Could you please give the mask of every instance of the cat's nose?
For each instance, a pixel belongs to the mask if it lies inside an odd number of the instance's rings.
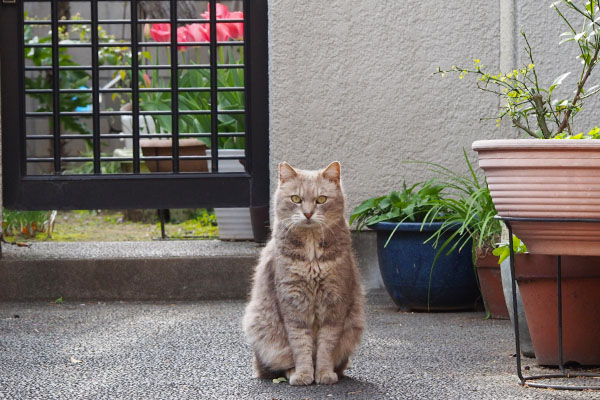
[[[304,214],[307,219],[310,219],[312,217],[313,213],[311,212],[308,212],[304,213]]]

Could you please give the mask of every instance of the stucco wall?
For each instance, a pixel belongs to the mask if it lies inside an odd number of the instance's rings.
[[[473,0],[458,2],[421,1],[307,0],[270,0],[269,5],[270,101],[272,186],[277,183],[277,163],[284,160],[302,168],[319,168],[334,160],[341,160],[349,210],[365,198],[386,193],[401,186],[402,181],[413,182],[427,178],[427,172],[421,167],[401,164],[406,160],[421,160],[438,162],[459,171],[467,171],[461,156],[462,147],[469,149],[473,140],[500,137],[521,137],[508,123],[497,129],[493,119],[481,121],[481,117],[494,117],[499,103],[495,96],[475,90],[475,80],[460,80],[455,76],[431,76],[438,66],[471,65],[473,59],[478,58],[493,71],[510,68],[524,60],[519,28],[523,23],[536,50],[539,71],[551,81],[575,63],[576,50],[567,44],[558,47],[559,35],[565,28],[548,1],[503,0],[491,2]],[[591,127],[584,117],[581,127]],[[575,80],[575,74],[565,84]]]
[[[518,0],[517,4],[519,23],[523,28],[534,51],[534,57],[541,81],[550,86],[555,78],[564,73],[571,71],[571,73],[556,91],[562,98],[572,99],[581,70],[582,65],[576,57],[579,53],[577,46],[572,42],[563,43],[559,46],[559,35],[569,30],[567,26],[550,6],[551,2],[540,7],[537,1]],[[583,111],[575,117],[573,128],[575,132],[588,131],[595,126],[600,124],[597,111],[600,104],[600,97],[592,97],[587,100]],[[528,57],[524,50],[525,44],[523,39],[519,36],[518,49],[521,62],[527,62]],[[573,11],[567,14],[576,29],[580,29],[580,20]],[[586,86],[587,88],[600,83],[597,70],[590,78]],[[560,7],[564,11],[566,7]]]
[[[461,152],[463,147],[469,148],[474,139],[492,137],[498,130],[493,122],[480,122],[480,117],[494,115],[498,101],[492,96],[482,96],[473,90],[473,86],[454,77],[430,76],[438,67],[471,62],[475,57],[498,69],[500,54],[499,2],[380,1],[336,0],[326,2],[315,0],[294,1],[271,0],[269,17],[270,85],[270,131],[272,183],[277,184],[277,163],[284,160],[301,168],[319,168],[336,159],[341,162],[349,209],[367,197],[383,194],[400,187],[403,179],[412,182],[425,178],[421,167],[401,164],[406,160],[422,160],[438,162],[464,170]]]

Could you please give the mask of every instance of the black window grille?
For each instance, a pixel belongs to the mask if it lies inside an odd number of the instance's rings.
[[[13,3],[2,1],[0,17],[4,205],[16,209],[59,209],[263,206],[268,205],[267,47],[266,0],[207,1],[113,0],[35,1],[17,0]]]

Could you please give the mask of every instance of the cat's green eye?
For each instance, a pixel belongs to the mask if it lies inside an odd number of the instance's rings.
[[[327,197],[323,195],[322,195],[318,197],[317,198],[316,200],[317,204],[323,204],[327,201]]]
[[[291,198],[292,202],[297,203],[301,203],[302,199],[298,196],[296,195],[295,195],[291,196]]]

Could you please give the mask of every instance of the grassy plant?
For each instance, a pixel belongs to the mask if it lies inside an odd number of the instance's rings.
[[[497,213],[485,180],[481,182],[474,170],[465,150],[462,151],[470,173],[468,176],[463,176],[439,164],[428,162],[411,162],[427,166],[437,177],[425,183],[418,183],[410,187],[405,186],[401,193],[393,192],[389,195],[367,200],[353,210],[350,223],[356,221],[358,229],[383,221],[398,222],[397,226],[391,233],[386,244],[390,241],[401,222],[409,220],[422,222],[422,226],[434,222],[441,222],[441,227],[424,242],[431,243],[437,251],[430,269],[430,285],[436,263],[441,255],[448,255],[457,249],[461,251],[465,246],[470,245],[472,249],[485,249],[490,252],[500,239],[502,228],[501,222],[495,218]],[[431,286],[428,290],[428,305],[429,303]]]
[[[3,231],[5,235],[17,236],[30,238],[36,236],[36,234],[47,230],[47,226],[50,216],[50,211],[18,211],[3,209]]]
[[[497,213],[485,180],[481,181],[475,172],[465,150],[462,151],[469,170],[469,175],[465,177],[447,168],[435,163],[424,163],[440,178],[439,185],[454,191],[453,196],[441,197],[432,206],[432,212],[425,218],[424,222],[430,222],[442,220],[442,226],[427,240],[433,242],[435,248],[439,246],[438,255],[447,248],[448,255],[457,248],[461,249],[471,243],[474,251],[478,249],[488,252],[492,251],[500,239],[502,228],[501,222],[495,218]],[[447,231],[450,235],[440,246],[440,240]]]

